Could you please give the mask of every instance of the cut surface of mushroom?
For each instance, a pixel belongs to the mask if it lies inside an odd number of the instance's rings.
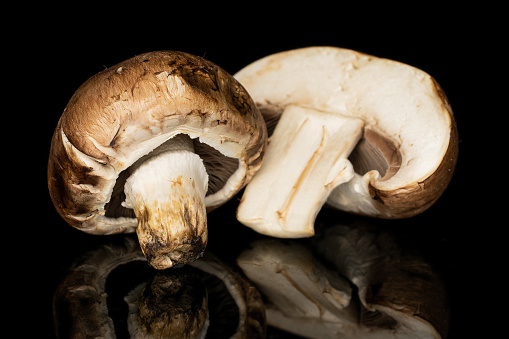
[[[313,226],[316,215],[332,190],[339,185],[352,179],[355,171],[347,158],[363,134],[364,122],[360,119],[348,117],[338,114],[319,111],[311,108],[289,105],[285,109],[272,136],[265,160],[266,164],[262,167],[246,190],[246,196],[253,196],[257,198],[248,204],[241,204],[238,210],[238,217],[241,222],[259,232],[274,236],[289,237],[303,237],[313,235]]]
[[[202,58],[178,51],[158,51],[138,55],[96,74],[79,87],[69,101],[59,120],[52,138],[48,166],[48,189],[55,208],[68,224],[82,231],[97,235],[137,232],[144,253],[152,266],[161,269],[185,264],[199,257],[203,252],[207,243],[206,213],[223,204],[244,187],[261,165],[267,142],[267,133],[263,118],[247,92],[232,76],[216,65]]]
[[[388,219],[409,217],[422,212],[434,204],[446,188],[452,176],[457,159],[458,139],[452,110],[443,91],[434,79],[423,71],[401,63],[335,47],[310,47],[273,54],[252,63],[235,74],[236,79],[247,89],[264,117],[270,138],[266,161],[252,182],[247,186],[239,207],[238,220],[264,234],[283,237],[313,236],[313,218],[324,203],[344,211]],[[328,121],[324,126],[317,124],[314,132],[303,132],[287,121],[301,119],[300,115],[304,110],[313,116],[313,112],[324,112],[342,121],[358,121],[360,125],[351,132],[338,131],[337,143],[340,150],[333,157],[341,155],[338,163],[317,161],[308,154],[318,155],[316,143],[328,128],[334,129],[334,123]],[[349,168],[336,180],[317,180],[316,185],[322,190],[322,194],[309,193],[296,196],[300,183],[291,178],[302,178],[312,171],[318,173],[320,166],[325,174],[334,176],[334,166]],[[300,151],[302,163],[314,166],[299,166],[293,161],[282,162],[284,145],[293,142],[290,135],[308,135],[309,146],[303,145]],[[285,229],[283,220],[292,218],[291,213],[297,213],[304,221]],[[268,172],[274,172],[273,177],[279,176],[279,180],[265,186],[264,180],[256,180],[257,175],[268,177]],[[293,205],[281,206],[277,198]],[[349,146],[343,150],[341,144],[345,143]]]

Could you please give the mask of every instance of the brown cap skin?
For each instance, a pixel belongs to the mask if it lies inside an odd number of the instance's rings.
[[[194,138],[203,133],[211,143],[233,145],[235,156],[246,169],[238,185],[221,200],[207,206],[208,210],[218,206],[232,196],[246,184],[260,166],[266,145],[266,130],[262,117],[244,88],[229,74],[214,64],[202,58],[181,52],[159,51],[139,55],[100,72],[85,82],[73,95],[60,118],[52,139],[48,167],[48,183],[50,196],[59,214],[71,225],[89,233],[104,234],[134,231],[133,216],[128,220],[129,226],[123,226],[117,222],[109,228],[111,218],[98,228],[98,220],[105,217],[105,206],[110,200],[114,184],[119,175],[143,154],[136,154],[139,145],[145,147],[150,140],[171,133],[195,133]],[[152,149],[166,140],[161,140],[152,144]]]

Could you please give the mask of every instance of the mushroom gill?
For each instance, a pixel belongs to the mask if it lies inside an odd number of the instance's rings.
[[[239,167],[239,163],[238,159],[232,158],[225,155],[213,147],[201,142],[197,138],[192,140],[195,153],[199,155],[203,162],[209,179],[208,184],[208,188],[206,196],[210,195],[221,190],[227,181],[231,176]],[[130,218],[135,218],[135,214],[133,208],[127,208],[121,204],[126,200],[124,190],[125,183],[135,168],[150,158],[152,154],[157,154],[159,149],[165,148],[167,143],[171,143],[171,138],[145,156],[141,158],[128,168],[120,173],[113,189],[110,201],[105,206],[105,216],[113,218],[123,217]]]
[[[363,175],[370,171],[374,170],[378,171],[382,179],[383,180],[387,180],[396,174],[400,167],[402,158],[398,147],[394,142],[394,141],[371,129],[366,129],[363,136],[359,141],[348,158],[357,174]]]

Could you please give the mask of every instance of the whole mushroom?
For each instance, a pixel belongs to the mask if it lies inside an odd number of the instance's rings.
[[[98,73],[85,82],[74,94],[65,108],[53,135],[48,165],[48,181],[49,191],[56,210],[69,224],[85,232],[96,234],[111,234],[136,231],[144,254],[152,266],[158,269],[185,264],[201,256],[207,243],[207,212],[226,202],[248,182],[261,164],[266,145],[267,134],[263,119],[247,92],[233,77],[216,65],[202,58],[181,52],[171,51],[157,51],[136,56]]]
[[[273,54],[254,62],[235,74],[236,79],[247,89],[266,120],[270,138],[264,164],[246,188],[238,209],[239,221],[263,234],[291,238],[312,236],[314,232],[314,221],[319,210],[326,203],[343,211],[389,219],[413,216],[429,208],[444,192],[452,176],[458,154],[458,140],[456,127],[451,108],[443,91],[434,79],[424,72],[411,66],[345,49],[330,47],[311,47]]]

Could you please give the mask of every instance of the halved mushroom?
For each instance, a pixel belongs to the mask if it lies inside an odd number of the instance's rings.
[[[204,257],[182,268],[158,271],[150,269],[143,254],[135,240],[127,236],[123,244],[108,244],[90,252],[75,262],[69,273],[60,284],[54,294],[53,312],[57,338],[99,337],[104,338],[126,337],[137,338],[203,338],[207,337],[228,338],[263,338],[265,334],[265,315],[263,302],[259,293],[245,278],[207,252]]]
[[[326,230],[310,248],[294,240],[266,239],[255,242],[252,247],[241,254],[237,261],[247,276],[255,284],[266,299],[267,324],[304,337],[315,338],[446,338],[448,330],[449,309],[443,282],[430,264],[417,254],[402,249],[392,235],[370,226],[357,224],[337,225]]]
[[[82,85],[71,98],[59,121],[52,139],[48,168],[48,182],[50,194],[56,209],[69,224],[85,232],[96,234],[110,234],[136,231],[143,251],[151,265],[159,269],[184,264],[201,256],[207,242],[206,210],[211,210],[227,201],[247,183],[260,166],[266,145],[266,130],[262,117],[247,92],[231,75],[205,59],[181,52],[161,51],[142,54],[96,74]]]
[[[248,91],[264,116],[271,137],[264,164],[247,187],[238,210],[239,221],[261,233],[281,237],[306,237],[314,234],[313,226],[317,213],[325,202],[339,209],[355,213],[384,218],[401,218],[416,215],[431,206],[442,194],[451,178],[457,158],[458,144],[456,127],[450,106],[442,90],[434,79],[422,71],[410,66],[344,49],[329,47],[312,47],[274,54],[253,62],[234,76]]]

